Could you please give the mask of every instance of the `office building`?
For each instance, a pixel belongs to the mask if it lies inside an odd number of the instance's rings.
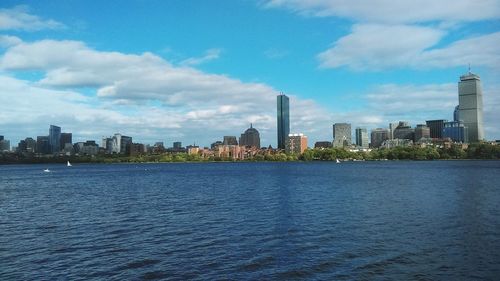
[[[408,123],[409,122],[401,121],[400,121],[398,125],[394,131],[393,135],[393,139],[408,139],[414,141],[415,131]]]
[[[351,145],[352,143],[352,139],[351,124],[345,123],[336,123],[334,124],[333,125],[333,147],[347,147]]]
[[[36,148],[37,142],[33,138],[29,137],[24,140],[26,144],[26,152],[32,153],[36,152]]]
[[[399,123],[389,123],[389,134],[388,138],[390,139],[394,139],[394,133],[395,129],[399,126]]]
[[[389,129],[377,128],[371,131],[371,147],[376,148],[380,147],[384,141],[389,139]]]
[[[453,121],[460,121],[459,112],[459,105],[457,105],[454,110],[453,115]]]
[[[369,148],[369,140],[367,130],[366,128],[359,128],[359,127],[355,129],[356,142],[356,146],[363,148]]]
[[[459,105],[459,120],[463,121],[464,126],[467,127],[468,135],[468,142],[476,142],[484,139],[483,116],[483,97],[481,81],[479,76],[470,72],[470,69],[467,74],[460,76],[460,82],[458,83]]]
[[[403,139],[395,138],[391,140],[389,139],[384,141],[381,145],[383,147],[388,149],[396,147],[408,147],[413,145],[413,140],[409,139]]]
[[[238,145],[238,142],[236,136],[224,136],[223,139],[223,145]]]
[[[3,139],[1,140],[0,141],[0,152],[3,152],[10,151],[10,141],[8,140]]]
[[[122,135],[121,137],[120,146],[120,153],[124,154],[128,154],[130,149],[130,145],[132,144],[132,137]]]
[[[286,149],[286,140],[289,134],[290,130],[289,104],[289,99],[285,94],[281,94],[277,96],[277,141],[278,149]]]
[[[430,120],[426,121],[427,128],[428,126],[430,130],[430,137],[433,139],[442,139],[443,137],[443,135],[442,135],[444,127],[444,123],[448,121],[446,120],[441,119],[437,120]]]
[[[443,138],[450,138],[452,141],[462,143],[468,143],[468,129],[464,124],[462,121],[454,121],[450,122],[444,122]]]
[[[40,154],[48,154],[50,153],[50,149],[49,136],[37,136],[37,139],[36,152]]]
[[[332,148],[332,142],[326,141],[319,141],[315,143],[314,148]]]
[[[173,148],[174,150],[178,149],[182,149],[182,142],[173,142]]]
[[[112,153],[116,153],[117,154],[121,152],[121,134],[117,133],[113,136],[112,150],[111,148]],[[76,152],[76,149],[75,150]]]
[[[423,124],[418,124],[416,128],[415,129],[415,136],[414,141],[416,142],[420,142],[421,140],[425,140],[430,139],[430,128]]]
[[[249,128],[240,136],[239,143],[242,146],[252,147],[256,148],[260,148],[260,135],[258,131],[259,130],[254,129],[252,124],[250,124],[250,128]]]
[[[72,133],[61,133],[60,138],[60,147],[62,150],[65,146],[65,144],[69,144],[68,143],[72,145]]]
[[[50,125],[49,132],[49,139],[50,153],[56,154],[54,153],[59,153],[61,149],[60,141],[61,135],[61,127],[56,126],[54,125]]]
[[[302,154],[307,148],[307,136],[305,136],[301,133],[299,134],[289,134],[287,138],[287,142],[285,147],[286,153]]]
[[[0,141],[3,140],[4,140],[4,136],[2,135],[0,135]]]

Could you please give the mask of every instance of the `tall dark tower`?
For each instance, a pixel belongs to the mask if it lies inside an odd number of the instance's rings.
[[[285,94],[281,94],[277,96],[277,144],[279,149],[285,149],[286,141],[290,131],[289,104],[289,99]]]

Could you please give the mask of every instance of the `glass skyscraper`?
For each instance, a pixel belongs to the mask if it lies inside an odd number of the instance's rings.
[[[289,99],[285,94],[281,94],[277,96],[277,144],[279,149],[285,149],[286,147],[287,138],[289,134],[290,130],[289,111]]]
[[[476,142],[484,139],[483,116],[483,98],[481,81],[479,76],[469,71],[467,74],[460,76],[460,82],[458,83],[459,103],[459,119],[467,129],[468,139],[469,142]]]
[[[53,153],[59,153],[61,149],[60,141],[61,135],[61,127],[56,126],[54,125],[50,125],[49,134],[49,140],[50,152]]]

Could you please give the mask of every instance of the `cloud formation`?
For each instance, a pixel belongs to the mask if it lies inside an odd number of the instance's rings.
[[[205,52],[204,56],[200,57],[195,57],[184,60],[180,63],[181,65],[190,66],[194,66],[202,64],[213,60],[218,59],[222,51],[221,49],[215,49],[217,48],[213,49],[210,49]]]
[[[260,130],[263,137],[263,143],[274,144],[275,138],[275,113],[276,91],[271,86],[260,83],[247,83],[225,75],[211,74],[186,66],[176,66],[152,53],[132,54],[99,51],[91,48],[82,42],[74,41],[41,40],[34,42],[23,42],[9,47],[0,58],[0,70],[11,72],[36,71],[42,73],[42,77],[37,81],[30,82],[4,78],[5,83],[19,85],[9,92],[27,95],[25,99],[30,101],[35,93],[39,96],[46,95],[45,103],[60,99],[67,93],[65,89],[72,89],[67,98],[78,103],[78,108],[63,104],[45,104],[27,115],[29,119],[48,120],[46,116],[56,108],[64,108],[69,110],[57,111],[63,115],[49,120],[83,120],[88,128],[102,127],[110,134],[119,130],[127,134],[146,135],[151,138],[169,134],[183,139],[196,140],[209,144],[208,139],[214,141],[226,134],[237,134],[245,130],[251,121]],[[326,120],[327,112],[313,101],[292,97],[293,101],[292,106],[298,114],[294,116],[295,129],[308,134],[316,120]],[[75,90],[95,88],[95,95],[81,95]],[[3,120],[7,124],[19,124],[20,120],[11,117]],[[37,105],[14,106],[11,108],[31,108]],[[21,99],[5,93],[4,98]],[[16,116],[21,113],[10,112],[7,116]],[[79,100],[83,98],[89,99],[86,105]],[[100,128],[94,134],[105,133]],[[93,130],[87,128],[88,135]],[[22,86],[30,90],[21,90]]]
[[[347,67],[354,70],[380,70],[394,68],[412,68],[416,69],[445,68],[468,65],[471,61],[477,66],[484,66],[500,70],[500,50],[497,45],[500,40],[500,32],[459,40],[447,46],[441,47],[435,47],[446,34],[443,30],[421,26],[364,24],[355,24],[352,29],[352,33],[337,40],[331,48],[317,55],[321,67],[328,68]]]
[[[359,22],[402,24],[438,21],[447,21],[451,22],[464,21],[474,21],[494,19],[500,18],[500,1],[496,0],[485,0],[481,1],[469,0],[423,0],[419,1],[405,0],[396,1],[388,0],[357,0],[353,1],[339,0],[269,0],[264,3],[264,6],[270,8],[285,8],[306,16],[311,16],[324,17],[331,16],[350,19]]]
[[[32,31],[36,31],[46,29],[60,29],[65,27],[65,25],[61,23],[51,19],[43,19],[35,15],[30,14],[27,6],[17,6],[10,9],[0,9],[0,30],[13,30]]]

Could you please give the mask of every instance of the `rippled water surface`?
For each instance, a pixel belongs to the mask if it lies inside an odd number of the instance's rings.
[[[50,165],[51,173],[43,173],[46,166],[34,165],[0,166],[0,280],[110,280],[165,279],[186,280],[245,279],[396,280],[500,280],[500,162],[460,161],[432,162],[264,163],[135,164],[95,165],[83,164],[68,168],[63,165]]]

